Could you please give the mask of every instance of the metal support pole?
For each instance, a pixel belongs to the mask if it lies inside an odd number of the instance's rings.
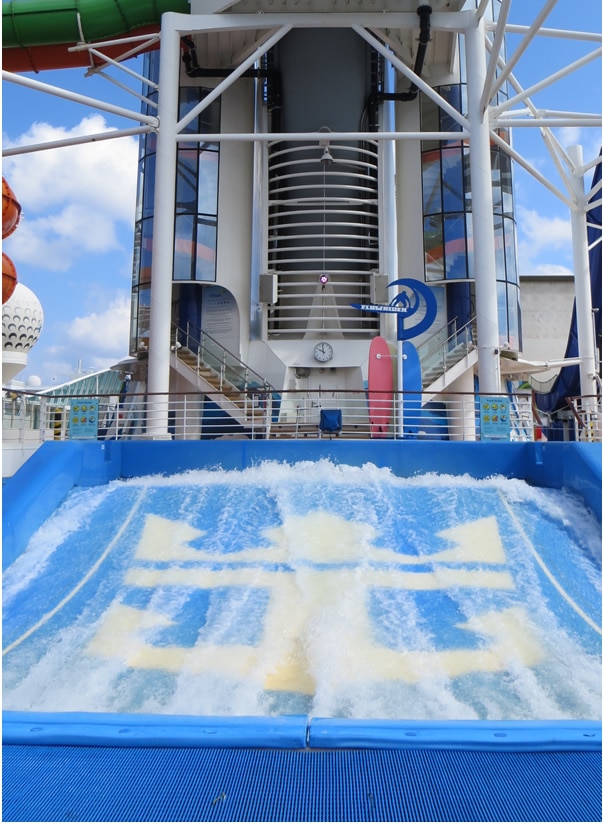
[[[397,346],[397,388],[398,392],[397,397],[397,438],[404,439],[404,395],[403,388],[404,364],[403,341],[400,335],[398,335]],[[402,321],[401,316],[396,319],[399,325]]]
[[[580,392],[585,397],[584,404],[585,410],[593,410],[597,391],[596,380],[596,365],[593,328],[592,301],[586,213],[587,209],[584,182],[583,154],[581,145],[568,147],[567,154],[573,165],[570,178],[574,201],[571,213],[571,221],[574,273],[575,303],[578,345],[580,360]]]
[[[475,279],[479,380],[480,392],[487,394],[501,392],[498,313],[492,189],[492,179],[488,109],[482,110],[483,87],[487,77],[485,32],[483,19],[466,30],[465,40],[467,75],[468,117],[470,124],[470,163]]]
[[[396,146],[394,141],[384,140],[379,143],[379,236],[381,261],[379,273],[387,275],[388,282],[399,277],[396,192]],[[383,130],[390,133],[395,130],[395,105],[393,101],[385,101],[382,108]],[[391,340],[396,332],[395,322],[396,316],[385,313],[381,315],[381,334]],[[392,66],[387,64],[385,68],[386,91],[391,92],[395,91],[395,80]],[[394,290],[388,297],[392,299],[395,295]]]
[[[170,340],[174,235],[175,191],[176,162],[177,158],[176,127],[178,119],[178,95],[180,56],[180,42],[179,34],[172,25],[172,13],[165,13],[162,18],[159,87],[159,115],[160,127],[157,137],[153,244],[150,307],[148,378],[149,405],[148,410],[147,433],[152,438],[168,438],[168,408],[170,368]]]

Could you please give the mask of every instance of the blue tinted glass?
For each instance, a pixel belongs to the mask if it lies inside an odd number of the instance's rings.
[[[442,175],[443,207],[445,212],[455,212],[463,210],[464,203],[463,190],[463,174],[461,149],[447,149],[442,150]]]
[[[195,213],[197,201],[197,163],[198,157],[196,148],[182,148],[178,149],[177,166],[176,191],[176,213]]]
[[[510,283],[507,288],[508,302],[508,331],[507,340],[512,350],[519,350],[520,346],[519,323],[519,289]]]
[[[138,294],[138,328],[137,332],[138,344],[143,343],[148,349],[150,322],[150,308],[151,302],[150,287],[140,287]]]
[[[197,226],[196,260],[195,273],[195,279],[206,281],[215,281],[216,269],[216,218],[211,219],[199,219]]]
[[[500,156],[501,182],[503,205],[503,212],[506,214],[513,214],[512,182],[511,163],[511,158],[501,151]]]
[[[460,112],[462,104],[461,89],[461,85],[457,84],[456,85],[440,87],[439,91],[442,97],[455,109]],[[442,131],[461,131],[461,125],[448,113],[441,109],[440,112],[441,127]]]
[[[445,257],[446,279],[463,279],[467,277],[467,260],[465,234],[465,224],[464,215],[459,215],[454,217],[445,217],[444,220]]]
[[[471,177],[470,172],[469,147],[464,145],[463,150],[464,162],[463,166],[464,176],[464,196],[465,210],[470,213],[472,206]]]
[[[423,171],[423,213],[427,215],[441,212],[440,161],[440,153],[438,149],[423,153],[422,157]]]
[[[494,223],[494,240],[495,262],[496,276],[497,280],[506,280],[504,240],[503,229],[503,218],[499,215],[494,215],[493,221]]]
[[[202,151],[199,160],[198,210],[199,213],[213,215],[217,214],[218,182],[218,153],[214,151]]]
[[[493,150],[491,154],[492,180],[492,187],[493,209],[496,213],[502,213],[502,199],[501,176],[500,164],[501,156],[501,152],[497,150]]]
[[[504,218],[504,225],[505,249],[506,271],[506,276],[508,281],[516,284],[518,279],[517,274],[516,252],[515,231],[515,226],[514,221],[509,218]]]
[[[441,215],[433,215],[424,219],[424,247],[426,280],[430,281],[443,280],[444,276],[443,241],[443,232]]]
[[[141,227],[140,267],[139,283],[150,283],[151,277],[152,255],[153,229],[153,218],[148,218],[142,222]]]
[[[468,278],[475,279],[474,252],[473,227],[472,212],[465,212],[466,227],[467,245],[468,252],[467,256],[468,272]]]
[[[144,190],[142,204],[142,211],[143,217],[152,215],[154,208],[155,178],[156,158],[156,154],[150,154],[141,163],[142,172],[144,175]]]
[[[139,221],[135,225],[134,237],[133,254],[132,277],[132,286],[136,287],[139,281],[140,271],[141,236],[142,227]]]
[[[194,229],[194,216],[190,215],[181,215],[176,217],[174,248],[174,270],[173,277],[177,280],[191,280],[193,269]]]
[[[499,342],[502,346],[507,341],[509,336],[507,312],[507,296],[506,285],[505,283],[497,282],[497,304],[498,314],[499,336]]]
[[[180,87],[180,93],[179,112],[178,117],[180,121],[200,102],[202,90],[198,87]],[[182,132],[189,134],[195,134],[199,132],[199,117],[195,117],[185,126]]]

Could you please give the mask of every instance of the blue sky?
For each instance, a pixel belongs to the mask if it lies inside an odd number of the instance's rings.
[[[17,268],[19,281],[31,289],[42,303],[45,318],[43,332],[18,380],[24,381],[36,374],[46,386],[73,378],[79,366],[85,372],[108,367],[127,355],[138,139],[129,137],[3,159],[3,172],[23,208],[21,224],[3,246]],[[16,85],[3,82],[3,148],[134,126],[130,121]],[[563,203],[516,165],[514,179],[520,273],[572,271],[570,213]],[[566,111],[601,112],[601,63],[598,59],[532,98],[539,107]],[[596,45],[540,37],[523,55],[513,72],[525,89],[594,49]],[[138,111],[138,100],[99,77],[84,78],[85,69],[42,72],[32,78]],[[546,20],[547,27],[601,32],[601,5],[594,0],[581,4],[582,14],[576,14],[576,4],[561,1]],[[514,130],[513,142],[519,152],[562,189],[558,176],[536,128]],[[597,156],[601,141],[600,129],[557,129],[555,133],[563,146],[582,144],[586,161]],[[542,6],[541,0],[523,0],[512,5],[510,23],[530,24]],[[508,38],[509,52],[515,48],[520,37],[513,35]],[[130,61],[129,67],[140,70],[139,61]]]

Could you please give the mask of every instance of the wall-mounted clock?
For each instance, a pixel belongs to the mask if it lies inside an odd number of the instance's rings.
[[[333,356],[333,348],[329,343],[325,342],[320,342],[315,346],[314,351],[314,358],[319,362],[323,363],[327,362],[331,360]]]

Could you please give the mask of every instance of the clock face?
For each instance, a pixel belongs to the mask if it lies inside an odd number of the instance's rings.
[[[330,344],[325,342],[321,342],[316,345],[314,349],[314,356],[317,361],[322,362],[328,362],[333,356],[333,349]]]

